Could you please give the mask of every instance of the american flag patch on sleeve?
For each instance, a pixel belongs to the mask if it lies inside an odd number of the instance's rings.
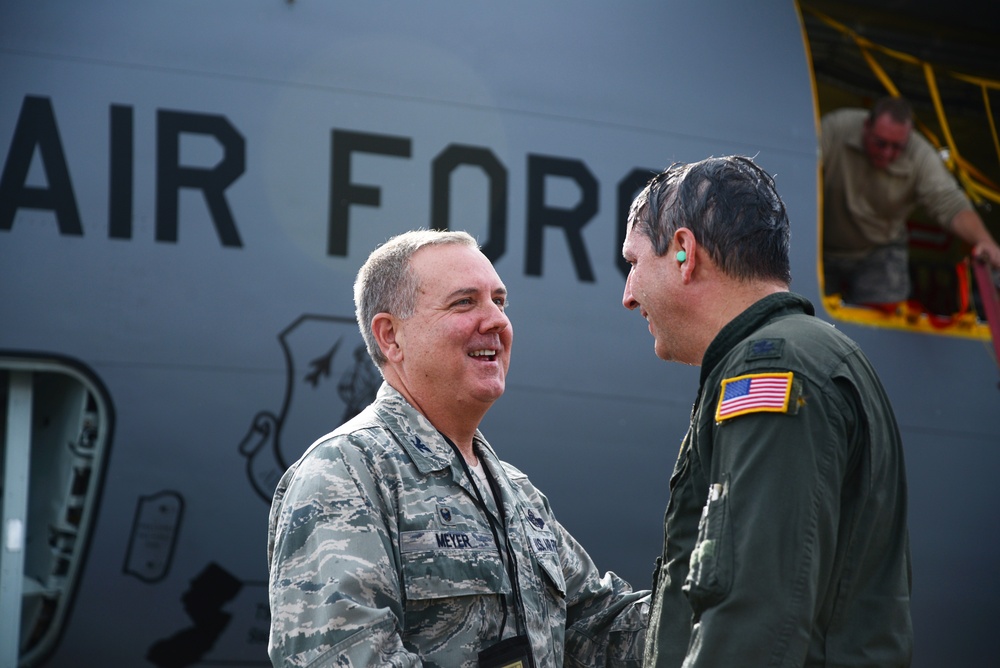
[[[720,397],[715,416],[717,422],[749,413],[762,412],[787,412],[793,381],[793,372],[782,372],[780,373],[771,373],[749,374],[723,380],[721,386]]]

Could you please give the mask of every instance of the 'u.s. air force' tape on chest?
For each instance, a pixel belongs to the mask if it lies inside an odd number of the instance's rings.
[[[746,414],[766,412],[787,413],[797,413],[799,405],[798,397],[801,393],[800,383],[794,378],[793,372],[770,372],[766,373],[747,374],[722,380],[715,418],[717,423]]]
[[[529,507],[525,508],[521,507],[521,513],[524,520],[523,525],[526,529],[528,540],[531,547],[536,553],[557,553],[558,545],[554,533],[549,529],[547,524],[542,517]]]
[[[471,531],[453,530],[455,531],[407,531],[401,533],[400,542],[400,548],[403,553],[449,550],[462,551],[485,550],[495,551],[497,548],[490,533]]]

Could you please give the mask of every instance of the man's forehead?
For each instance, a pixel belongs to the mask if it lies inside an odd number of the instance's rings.
[[[468,270],[468,266],[474,266],[480,263],[480,258],[488,263],[488,259],[477,249],[457,244],[434,244],[424,246],[415,252],[410,260],[411,268],[419,274],[426,274],[428,278],[451,273],[460,273]]]
[[[898,121],[892,117],[890,113],[883,113],[876,118],[872,128],[873,130],[896,133],[903,132],[908,132],[912,127],[912,122],[908,121]]]
[[[471,293],[483,291],[492,293],[497,292],[507,293],[506,287],[495,270],[487,263],[480,271],[464,269],[457,267],[451,267],[446,271],[435,275],[441,279],[440,283],[449,291],[455,292],[462,291]]]
[[[649,241],[645,234],[641,233],[635,217],[630,216],[627,223],[625,237],[622,249],[623,254],[635,254],[641,249],[643,240]]]
[[[506,294],[506,288],[489,260],[478,249],[457,245],[441,245],[422,248],[414,256],[416,272],[422,286],[440,294],[473,293],[483,291]]]

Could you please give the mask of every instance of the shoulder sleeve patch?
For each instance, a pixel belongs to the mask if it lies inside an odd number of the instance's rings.
[[[773,372],[767,373],[749,374],[723,380],[721,384],[720,395],[715,416],[716,422],[751,413],[762,412],[772,412],[789,413],[789,400],[793,384],[793,372]]]

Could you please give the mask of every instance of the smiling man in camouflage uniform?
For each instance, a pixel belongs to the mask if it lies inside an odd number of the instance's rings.
[[[518,469],[500,461],[477,427],[504,388],[513,334],[506,312],[507,290],[471,235],[460,232],[416,231],[397,236],[373,252],[357,276],[355,298],[358,320],[370,354],[385,379],[374,403],[353,419],[313,444],[279,482],[271,510],[268,546],[271,625],[269,652],[274,666],[420,666],[532,665],[549,668],[560,666],[639,665],[648,600],[611,572],[602,577],[586,552],[556,520],[546,499]]]

